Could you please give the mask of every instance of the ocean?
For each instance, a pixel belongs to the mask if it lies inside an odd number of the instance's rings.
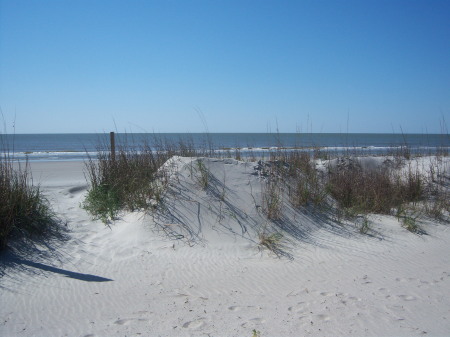
[[[312,151],[320,149],[325,151],[343,153],[347,151],[359,153],[363,155],[392,153],[401,148],[407,147],[411,153],[418,153],[431,154],[441,151],[450,152],[450,136],[446,134],[390,134],[356,133],[345,134],[339,133],[191,133],[167,133],[157,134],[135,133],[130,134],[116,133],[115,138],[117,147],[125,143],[130,146],[146,143],[151,145],[163,142],[175,144],[182,142],[192,144],[197,148],[204,148],[211,149],[219,155],[226,155],[228,151],[233,153],[238,149],[241,156],[251,155],[260,155],[278,148],[288,149],[299,148],[305,151]],[[110,137],[109,133],[99,134],[0,134],[0,153],[3,155],[7,154],[17,160],[42,161],[60,161],[83,160],[89,156],[95,156],[99,149],[99,145],[109,144]]]

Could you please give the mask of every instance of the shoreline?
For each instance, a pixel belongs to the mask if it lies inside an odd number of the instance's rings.
[[[209,151],[211,148],[219,152],[233,151],[250,152],[254,151],[265,152],[275,148],[302,149],[306,151],[311,151],[318,148],[335,152],[353,150],[384,154],[402,147],[409,148],[414,152],[436,153],[443,149],[448,153],[450,148],[450,136],[446,134],[375,134],[353,133],[349,134],[335,133],[237,133],[200,133],[190,134],[182,133],[150,134],[140,133],[132,134],[116,133],[116,145],[135,146],[143,145],[158,146],[176,146],[181,142],[191,150],[204,151]],[[29,160],[74,158],[74,156],[81,159],[86,158],[86,152],[95,157],[100,147],[106,149],[110,141],[110,135],[106,133],[100,134],[51,134],[21,135],[0,135],[2,142],[3,150],[14,149],[20,160],[25,160],[28,155]]]

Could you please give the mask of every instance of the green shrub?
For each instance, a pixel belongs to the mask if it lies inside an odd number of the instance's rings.
[[[83,203],[82,207],[92,215],[95,220],[100,220],[105,223],[116,218],[121,208],[121,203],[119,195],[115,189],[107,185],[102,185],[98,186],[94,186],[89,190],[86,198]]]

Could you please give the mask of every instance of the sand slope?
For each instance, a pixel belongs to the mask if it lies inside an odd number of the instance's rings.
[[[422,224],[428,235],[415,235],[403,229],[394,217],[371,216],[373,235],[361,235],[353,225],[342,226],[334,221],[333,215],[311,209],[295,210],[285,202],[282,221],[268,222],[261,209],[261,180],[254,168],[255,164],[231,160],[201,159],[208,171],[208,187],[202,188],[200,170],[196,158],[173,158],[167,165],[172,169],[171,183],[157,212],[151,215],[137,213],[127,214],[109,228],[91,219],[79,206],[87,190],[82,163],[32,163],[33,177],[40,183],[57,211],[67,221],[67,240],[47,247],[37,245],[38,251],[9,251],[1,254],[0,303],[0,336],[252,336],[253,328],[263,336],[413,336],[418,335],[445,336],[450,330],[450,226],[431,222]],[[258,233],[284,230],[287,246],[281,259],[257,248]]]

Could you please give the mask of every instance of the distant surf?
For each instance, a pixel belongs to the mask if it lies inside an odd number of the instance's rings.
[[[335,133],[161,133],[157,134],[151,133],[116,133],[116,145],[138,146],[145,143],[152,147],[156,148],[158,144],[188,144],[197,149],[207,149],[221,156],[238,153],[243,157],[264,155],[270,151],[283,150],[321,151],[339,153],[352,152],[356,151],[361,154],[387,154],[406,147],[412,153],[434,154],[440,151],[448,152],[450,148],[450,136],[446,134],[413,134]],[[18,160],[43,161],[63,161],[82,160],[90,156],[95,157],[101,145],[108,145],[110,135],[106,133],[87,134],[29,134],[1,135],[0,150],[2,155],[8,154]]]

